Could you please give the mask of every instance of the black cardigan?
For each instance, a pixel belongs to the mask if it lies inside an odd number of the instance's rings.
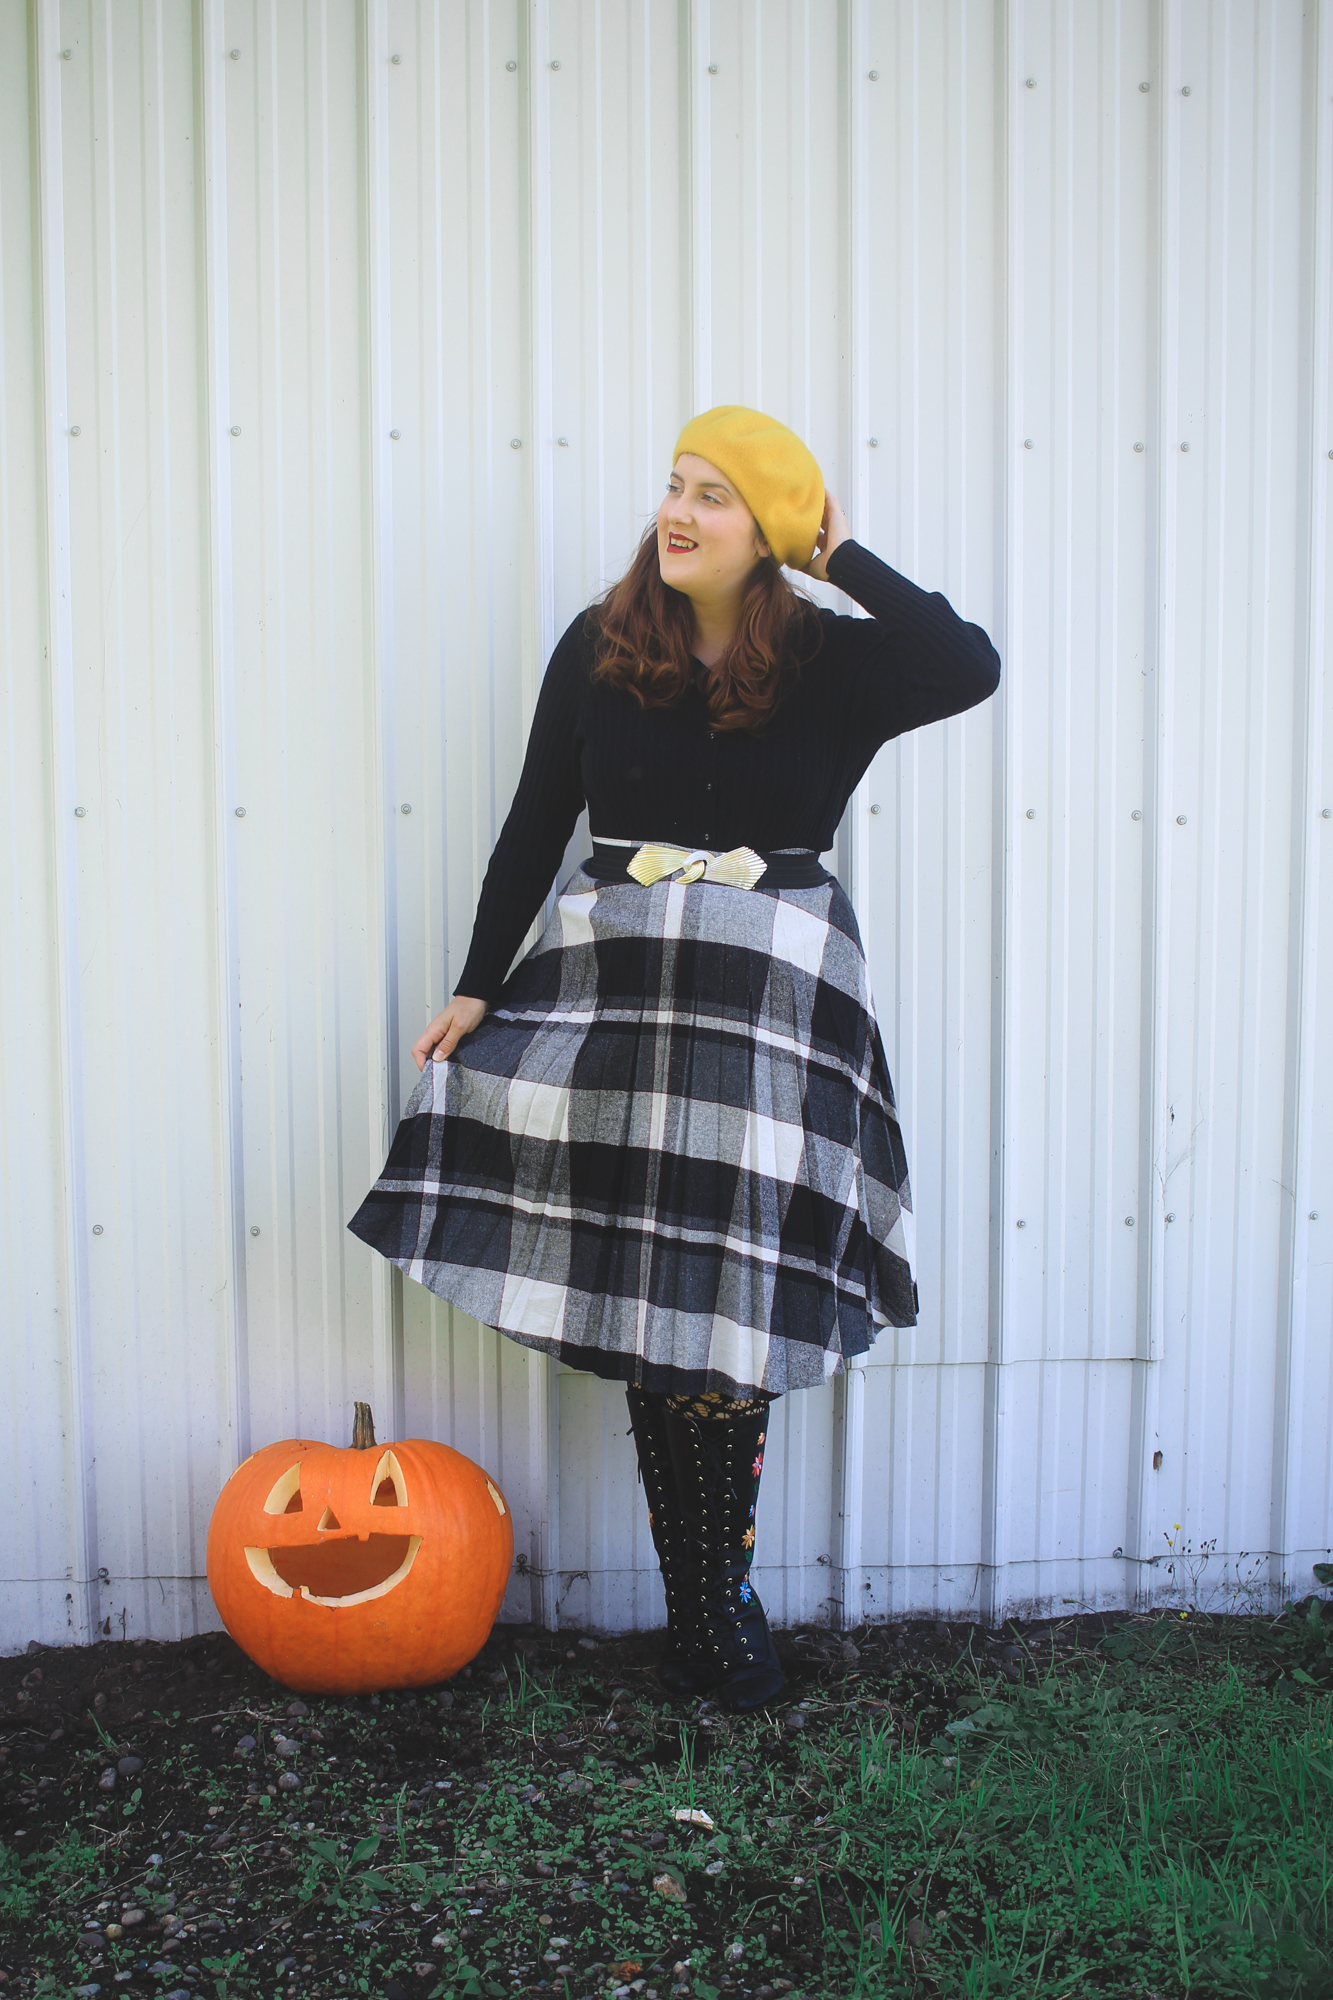
[[[581,612],[556,645],[542,681],[519,784],[483,880],[469,954],[455,992],[493,1002],[552,883],[584,802],[595,837],[666,841],[689,847],[828,850],[849,796],[884,741],[972,706],[997,690],[1001,663],[985,632],[959,618],[943,595],[920,589],[849,538],[828,559],[828,579],[872,615],[864,620],[819,608],[823,644],[760,732],[711,731],[702,692],[694,683],[673,707],[643,709],[628,692],[591,680],[592,635]]]

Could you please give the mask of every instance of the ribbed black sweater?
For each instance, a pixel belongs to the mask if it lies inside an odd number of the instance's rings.
[[[469,954],[454,991],[492,1003],[552,882],[584,802],[596,837],[667,841],[687,847],[827,850],[853,788],[884,741],[970,707],[996,691],[1000,660],[983,630],[960,619],[942,594],[923,591],[850,538],[839,545],[827,564],[829,579],[872,615],[862,620],[819,608],[823,644],[760,732],[713,731],[697,683],[672,708],[641,708],[630,693],[590,679],[594,641],[586,612],[574,619],[552,653],[540,690],[519,784],[483,881]]]

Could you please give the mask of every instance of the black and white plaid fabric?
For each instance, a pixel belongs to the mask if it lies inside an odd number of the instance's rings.
[[[445,1063],[428,1062],[409,1101],[381,1176],[348,1226],[410,1276],[488,1325],[578,1367],[655,1391],[782,1392],[823,1382],[840,1363],[867,1352],[880,1324],[914,1325],[913,1224],[906,1159],[854,913],[839,884],[767,892],[706,883],[598,883],[580,869],[561,895],[542,939],[512,972],[492,1011]]]

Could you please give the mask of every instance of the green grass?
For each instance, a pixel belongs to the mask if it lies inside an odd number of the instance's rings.
[[[557,1648],[530,1664],[499,1634],[472,1675],[444,1694],[317,1702],[294,1724],[284,1695],[241,1663],[244,1688],[129,1726],[147,1683],[113,1695],[102,1720],[46,1683],[48,1748],[5,1779],[4,1803],[29,1813],[31,1856],[0,1840],[0,1930],[10,1993],[59,2000],[87,1981],[132,1995],[163,1990],[161,1919],[183,1923],[170,1980],[207,1999],[294,1993],[476,2000],[535,1992],[575,2000],[641,1979],[643,1994],[859,2000],[980,2000],[982,1996],[1326,2000],[1333,1992],[1333,1630],[1318,1599],[1278,1620],[1166,1616],[1010,1628],[1008,1658],[980,1632],[862,1634],[859,1660],[806,1654],[791,1706],[751,1719],[663,1702],[647,1671],[652,1647],[632,1640],[568,1661]],[[132,1743],[145,1768],[108,1801],[96,1788],[100,1764]],[[82,1929],[93,1914],[105,1926],[128,1901],[147,1912],[142,1928],[110,1940]],[[273,1752],[275,1730],[302,1735],[296,1763]],[[281,1793],[276,1779],[297,1767],[300,1795]]]

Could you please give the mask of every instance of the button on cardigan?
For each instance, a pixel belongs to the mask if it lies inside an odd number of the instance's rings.
[[[671,708],[641,708],[631,693],[591,679],[596,625],[585,611],[572,622],[552,653],[539,694],[519,784],[484,878],[468,957],[454,991],[493,1003],[551,885],[583,805],[596,837],[663,841],[687,847],[828,850],[850,794],[885,741],[964,710],[994,694],[1000,680],[1000,661],[984,630],[959,618],[943,595],[922,590],[849,538],[827,561],[829,579],[871,615],[862,619],[818,609],[823,642],[760,731],[713,731],[697,680]]]

